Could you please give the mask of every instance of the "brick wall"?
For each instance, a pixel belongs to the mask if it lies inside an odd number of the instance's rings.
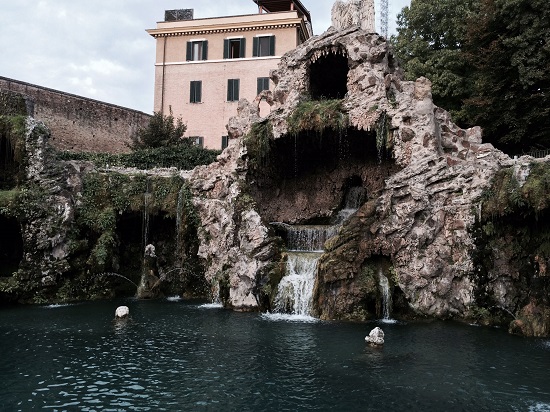
[[[131,137],[139,128],[147,125],[151,116],[142,112],[83,97],[3,77],[0,77],[0,90],[5,90],[21,94],[30,102],[31,115],[36,119],[44,122],[51,131],[51,145],[60,150],[121,153],[130,151],[127,144],[131,142]]]

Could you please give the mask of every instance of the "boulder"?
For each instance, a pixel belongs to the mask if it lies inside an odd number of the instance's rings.
[[[365,337],[365,341],[368,343],[373,346],[382,346],[384,343],[384,333],[382,329],[378,327],[376,327],[370,332],[368,336]]]
[[[128,317],[129,315],[129,308],[126,306],[118,306],[115,312],[115,319],[124,319]]]

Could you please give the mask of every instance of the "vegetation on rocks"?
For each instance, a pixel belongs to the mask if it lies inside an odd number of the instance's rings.
[[[329,99],[325,100],[307,100],[300,102],[288,120],[289,132],[294,135],[304,131],[313,131],[321,134],[328,129],[339,132],[343,132],[347,129],[349,122],[348,116],[342,105],[343,101],[339,99]]]
[[[405,7],[398,17],[398,34],[391,39],[409,81],[424,75],[432,81],[434,102],[441,107],[451,111],[455,120],[463,127],[480,126],[484,128],[484,140],[511,154],[526,152],[530,150],[550,148],[550,54],[550,4],[545,0],[443,0],[436,2],[429,0],[414,0],[409,7]]]

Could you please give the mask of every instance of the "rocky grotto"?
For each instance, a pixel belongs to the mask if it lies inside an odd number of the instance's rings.
[[[454,318],[487,325],[506,325],[511,332],[531,336],[550,336],[549,282],[550,234],[549,219],[550,159],[511,158],[483,141],[481,128],[463,130],[453,123],[448,112],[433,105],[430,80],[405,81],[386,41],[378,35],[353,27],[341,30],[330,29],[285,55],[271,77],[276,86],[272,92],[263,92],[254,102],[240,101],[237,115],[228,124],[230,144],[214,163],[187,171],[168,169],[143,170],[100,167],[90,161],[62,160],[48,144],[49,132],[44,125],[24,116],[3,117],[1,133],[0,186],[1,227],[0,298],[4,302],[45,303],[135,295],[138,282],[144,297],[152,298],[167,294],[218,299],[228,308],[241,311],[286,310],[276,294],[292,252],[291,239],[297,234],[310,237],[306,241],[318,255],[312,278],[310,314],[323,319],[367,320],[384,316],[381,280],[386,279],[385,288],[394,318]],[[143,290],[142,274],[153,273],[151,258],[142,254],[148,244],[154,245],[155,290]],[[259,112],[259,102],[265,99],[273,108],[268,115]]]

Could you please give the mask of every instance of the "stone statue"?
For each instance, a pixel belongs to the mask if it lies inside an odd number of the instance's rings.
[[[374,0],[351,0],[345,1],[341,0],[337,0],[332,7],[332,26],[338,30],[344,30],[353,27],[359,27],[363,30],[373,33],[375,32],[375,11]]]

